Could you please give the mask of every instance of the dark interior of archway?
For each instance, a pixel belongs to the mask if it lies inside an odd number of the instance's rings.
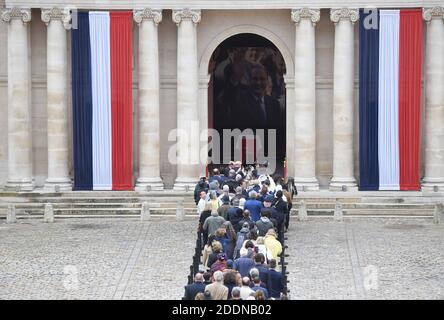
[[[240,160],[246,163],[251,163],[252,158],[260,162],[260,157],[251,156],[251,151],[255,150],[255,154],[263,154],[277,164],[275,174],[283,176],[286,145],[286,93],[283,75],[285,74],[285,63],[281,53],[273,43],[264,37],[255,34],[243,33],[231,37],[222,42],[213,53],[209,66],[210,81],[208,96],[208,117],[209,128],[215,129],[219,133],[220,141],[220,154],[221,164],[209,164],[209,169],[226,165],[229,160],[235,161]],[[255,139],[247,138],[240,144],[232,139],[223,138],[224,129],[232,130],[239,129],[243,132],[250,128],[255,135]],[[276,149],[268,144],[268,136],[273,130],[276,134]],[[231,139],[231,155],[224,154],[223,144]],[[214,162],[213,152],[210,147],[209,156]],[[264,138],[258,137],[261,128],[264,133]]]

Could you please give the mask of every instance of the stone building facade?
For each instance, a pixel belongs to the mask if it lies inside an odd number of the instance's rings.
[[[168,161],[168,151],[174,142],[168,141],[168,133],[175,128],[186,128],[191,109],[197,115],[201,131],[208,127],[209,65],[212,54],[225,39],[243,33],[257,34],[272,42],[279,50],[285,62],[287,159],[287,173],[308,190],[333,189],[346,185],[353,189],[359,180],[359,144],[358,107],[359,74],[358,61],[359,35],[357,21],[359,8],[423,8],[424,29],[421,134],[421,159],[420,166],[423,190],[431,190],[444,187],[444,3],[440,1],[382,1],[320,0],[307,1],[219,0],[210,1],[154,0],[113,1],[63,0],[1,1],[0,46],[0,186],[14,190],[71,189],[72,169],[72,132],[70,44],[71,13],[77,10],[130,10],[134,12],[133,41],[133,176],[137,190],[171,188],[182,189],[187,185],[193,185],[199,176],[205,172],[205,165],[191,166],[174,165]],[[347,119],[348,124],[342,128],[339,118]],[[199,152],[194,145],[192,153]]]

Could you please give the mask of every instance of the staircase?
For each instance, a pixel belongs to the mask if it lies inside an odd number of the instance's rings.
[[[299,196],[294,199],[292,213],[297,214],[298,203],[302,200],[305,202],[308,216],[333,216],[336,203],[342,204],[343,216],[356,217],[423,217],[432,218],[435,210],[435,204],[444,202],[444,193],[431,193],[425,194],[421,192],[403,191],[383,191],[351,192],[347,193],[339,192],[319,191],[321,192],[301,192]]]
[[[152,216],[165,215],[175,215],[176,211],[177,203],[183,202],[186,216],[197,216],[196,209],[192,193],[176,192],[171,191],[142,193],[132,192],[107,192],[92,191],[88,192],[45,193],[34,193],[10,194],[0,193],[0,218],[5,216],[9,205],[14,205],[16,209],[16,213],[18,218],[34,217],[43,215],[44,208],[47,203],[52,203],[54,210],[54,215],[60,217],[132,217],[139,216],[141,211],[142,203],[146,202],[150,208],[150,213]]]
[[[149,206],[151,215],[156,216],[175,216],[178,202],[183,202],[186,217],[197,218],[196,208],[193,198],[192,192],[180,192],[169,190],[163,191],[140,192],[130,191],[85,191],[54,193],[35,192],[29,193],[0,192],[0,218],[4,218],[9,205],[15,205],[17,218],[31,218],[43,215],[45,204],[49,203],[53,205],[55,217],[135,217],[140,215],[142,203],[146,202]],[[302,192],[293,199],[293,205],[292,214],[296,216],[300,200],[304,200],[308,215],[314,217],[333,216],[335,203],[341,203],[344,217],[421,217],[432,218],[436,203],[444,203],[444,197],[442,193],[426,194],[419,192],[356,192],[352,193],[320,191],[321,192]]]

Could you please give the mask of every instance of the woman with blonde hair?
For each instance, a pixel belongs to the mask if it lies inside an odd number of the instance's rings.
[[[208,257],[206,264],[204,264],[205,270],[210,270],[213,263],[217,261],[217,255],[224,252],[223,249],[222,244],[218,241],[214,240],[212,244],[212,252]]]
[[[213,249],[212,246],[215,241],[215,235],[210,235],[208,238],[208,240],[204,247],[203,251],[202,260],[202,264],[204,265],[205,269],[208,263],[209,256],[213,253]]]
[[[256,245],[255,246],[257,249],[257,253],[262,253],[265,258],[265,263],[268,264],[268,261],[272,259],[273,259],[273,255],[271,253],[267,248],[264,243],[264,237],[258,237],[256,241]]]
[[[212,213],[217,213],[218,210],[220,205],[219,202],[217,195],[215,192],[211,192],[210,196],[211,212]]]

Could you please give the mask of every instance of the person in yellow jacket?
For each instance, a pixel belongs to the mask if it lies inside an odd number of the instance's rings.
[[[266,248],[271,254],[273,257],[273,259],[277,259],[280,254],[282,253],[282,245],[277,239],[277,235],[274,229],[269,229],[265,236],[264,240],[264,244]]]

